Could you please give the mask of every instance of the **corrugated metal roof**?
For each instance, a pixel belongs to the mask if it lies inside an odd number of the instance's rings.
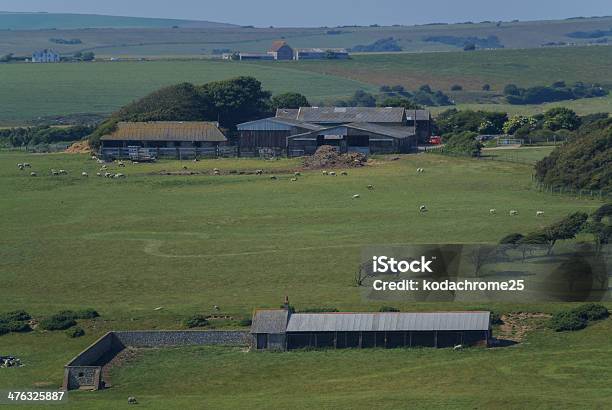
[[[102,136],[100,140],[128,140],[151,141],[192,141],[223,142],[228,141],[215,122],[161,122],[119,122],[115,131],[109,135]]]
[[[267,130],[266,126],[266,122],[271,121],[276,123],[285,125],[293,127],[297,127],[302,128],[308,130],[317,130],[324,129],[324,127],[314,124],[307,123],[293,119],[288,118],[270,117],[271,118],[266,118],[248,122],[236,125],[238,130],[244,130],[248,129],[253,130]],[[258,128],[258,125],[261,125],[261,128]]]
[[[289,312],[285,309],[276,309],[274,310],[257,310],[254,315],[251,327],[251,333],[285,334]]]
[[[374,133],[399,139],[410,137],[415,135],[414,127],[398,126],[385,126],[376,124],[368,123],[350,123],[345,126]]]
[[[402,123],[404,119],[405,108],[393,107],[301,107],[297,114],[296,119],[300,121],[322,124],[327,123],[343,123],[364,122],[387,123]]]
[[[424,313],[380,312],[378,313],[311,313],[295,314],[291,315],[287,327],[287,332],[319,332],[342,331],[451,331],[476,330],[489,330],[490,312],[442,312]]]
[[[348,53],[348,51],[344,48],[301,48],[297,50],[297,51],[301,53],[324,53],[328,51],[334,52],[337,53]]]
[[[298,115],[299,109],[278,108],[276,111],[276,118],[279,118],[296,120]]]

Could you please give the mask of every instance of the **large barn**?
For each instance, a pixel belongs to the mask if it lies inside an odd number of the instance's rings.
[[[157,158],[164,157],[184,159],[205,156],[218,156],[220,147],[228,141],[219,128],[218,123],[214,122],[163,122],[119,122],[115,130],[109,134],[101,137],[101,143],[100,154],[105,157],[120,158],[132,157],[135,151],[146,151],[148,156]]]
[[[304,348],[363,348],[432,347],[441,348],[459,345],[480,345],[487,346],[491,337],[490,312],[482,311],[414,313],[397,312],[351,313],[338,312],[330,313],[291,313],[287,308],[273,310],[259,310],[255,312],[251,329],[253,340],[253,347],[258,350],[288,350]]]
[[[430,113],[424,110],[409,110],[399,107],[304,107],[297,109],[278,109],[275,116],[245,123],[238,125],[240,156],[259,156],[265,153],[272,153],[276,155],[299,156],[313,154],[320,145],[331,145],[337,147],[340,152],[382,153],[409,153],[417,150],[418,141],[428,139],[430,132]]]

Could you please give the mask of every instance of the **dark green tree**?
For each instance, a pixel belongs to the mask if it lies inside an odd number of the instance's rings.
[[[272,97],[271,102],[271,106],[273,110],[280,108],[285,108],[294,109],[302,107],[310,107],[310,104],[306,97],[301,94],[294,92],[289,92],[281,94]]]

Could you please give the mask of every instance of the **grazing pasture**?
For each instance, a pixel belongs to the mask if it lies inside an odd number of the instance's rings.
[[[4,152],[0,154],[0,231],[1,311],[24,309],[39,318],[66,309],[96,308],[102,318],[80,322],[87,335],[71,340],[62,332],[35,332],[0,336],[1,353],[19,356],[26,366],[0,372],[0,385],[11,388],[55,388],[61,384],[63,364],[106,331],[113,329],[179,329],[185,316],[212,313],[215,304],[225,316],[248,318],[254,307],[278,307],[286,294],[297,308],[332,306],[342,310],[378,310],[380,304],[363,300],[353,280],[364,244],[495,242],[508,233],[531,231],[575,211],[593,211],[601,203],[539,193],[531,188],[530,165],[426,155],[375,158],[370,166],[346,170],[348,175],[326,176],[319,171],[301,171],[299,159],[271,161],[232,159],[192,162],[164,161],[154,164],[108,165],[108,171],[125,173],[126,180],[95,177],[101,166],[84,155],[50,154],[42,155]],[[114,388],[96,393],[70,393],[72,408],[120,408],[131,394],[148,407],[161,408],[181,404],[188,408],[205,403],[214,408],[232,408],[247,401],[254,407],[318,404],[323,407],[394,407],[413,399],[422,407],[482,404],[508,406],[530,399],[544,407],[597,407],[609,394],[610,320],[575,334],[558,335],[544,329],[528,334],[528,343],[508,349],[384,351],[296,352],[285,354],[249,354],[233,349],[188,348],[140,352],[127,366],[113,370]],[[477,305],[434,303],[396,304],[403,310],[489,309],[523,311],[554,311],[559,305]],[[22,162],[31,163],[36,178],[16,166]],[[65,169],[68,175],[51,176],[50,169]],[[508,217],[508,209],[519,209],[519,217]],[[198,175],[160,175],[192,171]],[[428,214],[419,213],[421,203],[428,207]],[[545,216],[536,217],[536,210],[545,210]],[[264,175],[249,174],[261,168]]]

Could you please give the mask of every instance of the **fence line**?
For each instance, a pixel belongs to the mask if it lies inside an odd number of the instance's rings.
[[[578,199],[607,200],[612,198],[612,193],[605,190],[596,190],[580,189],[559,185],[551,185],[542,183],[537,180],[534,174],[531,174],[531,180],[534,188],[540,192],[544,193],[548,193],[552,195],[567,196],[572,196]],[[424,151],[430,153],[456,157],[468,158],[480,161],[487,160],[518,163],[530,165],[535,165],[535,162],[526,160],[522,160],[518,158],[479,156],[469,156],[471,155],[445,151],[441,148],[435,148]]]

